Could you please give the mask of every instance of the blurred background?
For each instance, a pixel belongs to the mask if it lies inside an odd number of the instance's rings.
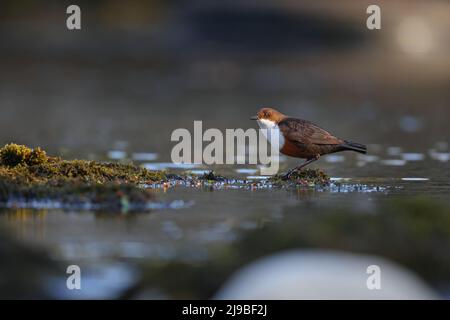
[[[38,145],[49,150],[71,149],[77,155],[106,151],[118,141],[127,141],[132,149],[159,151],[166,160],[170,149],[170,134],[175,127],[191,128],[193,120],[202,119],[205,126],[223,128],[246,128],[255,125],[247,119],[263,106],[274,106],[286,113],[314,121],[340,135],[367,143],[401,144],[411,148],[428,147],[439,141],[448,141],[450,62],[450,13],[448,1],[376,1],[382,8],[382,29],[371,31],[366,28],[366,9],[373,1],[267,1],[229,1],[222,3],[207,1],[107,1],[78,1],[82,14],[82,31],[68,31],[65,24],[68,1],[27,1],[3,1],[1,10],[0,79],[0,141]]]
[[[181,213],[172,210],[129,218],[86,212],[57,212],[50,210],[4,210],[0,216],[0,224],[25,248],[0,250],[4,270],[11,270],[3,261],[31,247],[45,248],[51,262],[82,261],[96,270],[104,265],[103,279],[91,278],[95,290],[82,297],[114,297],[175,298],[211,298],[229,275],[251,259],[289,248],[329,248],[353,252],[376,254],[391,259],[416,272],[443,296],[448,296],[450,263],[447,258],[450,238],[448,231],[450,136],[450,2],[442,0],[416,1],[365,1],[280,0],[215,2],[209,1],[70,1],[4,0],[0,6],[0,145],[12,142],[42,147],[50,153],[70,158],[109,160],[133,159],[132,154],[145,152],[149,168],[162,168],[170,159],[170,133],[177,128],[192,128],[194,120],[203,120],[204,128],[250,128],[256,125],[248,119],[262,106],[272,106],[287,114],[313,121],[341,137],[368,144],[369,157],[344,154],[319,161],[315,166],[322,167],[333,177],[364,178],[365,192],[375,186],[387,192],[312,193],[308,192],[262,191],[250,194],[246,191],[196,192],[182,189],[159,195],[163,199],[193,200],[195,204]],[[67,297],[63,289],[43,289],[38,283],[34,292],[29,283],[0,287],[3,296],[25,296]],[[360,217],[362,213],[375,214],[396,207],[389,212],[403,212],[407,223],[397,217],[384,242],[376,240],[393,221],[384,213],[371,229]],[[66,28],[66,7],[71,4],[80,5],[82,30],[71,31]],[[381,6],[381,30],[368,30],[366,9],[371,3]],[[261,233],[267,225],[274,239],[280,239],[280,245],[272,245]],[[240,238],[259,239],[256,246],[237,245]],[[318,232],[296,229],[283,228],[306,224]],[[24,263],[13,264],[20,280],[20,269],[29,270]],[[170,278],[175,273],[185,278],[176,286]],[[296,164],[296,160],[284,159],[283,169]],[[205,271],[215,276],[214,280],[201,278]],[[429,222],[424,216],[431,210],[435,213]],[[222,168],[223,172],[236,174],[233,168]],[[317,221],[310,221],[312,213],[317,213]]]

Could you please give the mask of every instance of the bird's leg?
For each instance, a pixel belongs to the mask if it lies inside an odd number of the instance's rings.
[[[287,179],[291,176],[294,171],[298,171],[302,169],[304,167],[308,165],[313,162],[317,161],[320,157],[320,155],[318,154],[312,158],[308,159],[303,163],[299,166],[295,167],[294,168],[289,170],[287,173],[282,176],[282,178]]]
[[[317,161],[320,157],[320,155],[318,154],[312,158],[308,159],[303,163],[299,166],[293,169],[298,171],[299,171],[299,170],[313,162]]]

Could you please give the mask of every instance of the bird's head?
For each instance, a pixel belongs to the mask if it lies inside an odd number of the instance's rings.
[[[287,117],[287,116],[276,110],[272,108],[262,108],[257,114],[257,115],[250,118],[253,120],[264,121],[262,120],[273,122],[277,124],[278,123]]]

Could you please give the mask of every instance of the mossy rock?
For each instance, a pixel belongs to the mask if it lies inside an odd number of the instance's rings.
[[[110,195],[111,188],[99,188],[103,185],[129,186],[124,191],[125,195],[134,194],[130,199],[147,199],[146,189],[140,187],[144,184],[159,184],[163,182],[172,182],[183,181],[190,185],[199,187],[218,185],[238,183],[245,187],[254,187],[255,183],[237,179],[231,179],[218,175],[211,171],[200,176],[190,174],[182,175],[176,175],[160,171],[152,171],[132,164],[110,163],[104,163],[95,161],[77,160],[64,160],[58,157],[49,157],[44,150],[38,147],[34,149],[22,145],[12,144],[6,144],[0,151],[0,203],[5,203],[13,197],[27,200],[49,198],[67,199],[66,195],[76,195],[79,199],[83,193],[89,201],[93,202],[94,192],[87,192],[87,187],[94,187],[96,200],[101,192]],[[294,172],[287,178],[280,174],[272,177],[267,181],[275,187],[324,186],[329,184],[330,178],[322,171],[309,169]],[[136,196],[141,193],[142,197]]]
[[[272,176],[270,180],[274,185],[285,186],[297,185],[298,186],[325,186],[330,184],[330,177],[323,171],[319,169],[305,169],[303,170],[295,170],[288,176],[283,173]]]
[[[122,204],[134,201],[141,204],[150,199],[149,191],[141,188],[141,184],[158,182],[166,180],[165,173],[160,171],[151,171],[141,167],[130,164],[108,163],[80,160],[64,160],[60,158],[46,156],[46,152],[39,148],[32,149],[22,145],[9,144],[0,149],[0,202],[5,203],[12,198],[26,201],[36,199],[56,199],[62,201],[87,201],[98,204],[103,203],[113,203],[112,207],[117,207],[117,200]]]

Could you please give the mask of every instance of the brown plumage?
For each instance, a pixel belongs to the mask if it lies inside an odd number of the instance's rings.
[[[364,145],[341,139],[336,137],[327,131],[309,121],[295,118],[289,117],[274,109],[270,108],[262,108],[253,119],[258,120],[258,124],[263,128],[278,127],[284,139],[284,143],[280,147],[280,153],[297,158],[303,158],[307,161],[295,169],[299,169],[319,159],[322,155],[349,150],[365,154],[367,149]]]

